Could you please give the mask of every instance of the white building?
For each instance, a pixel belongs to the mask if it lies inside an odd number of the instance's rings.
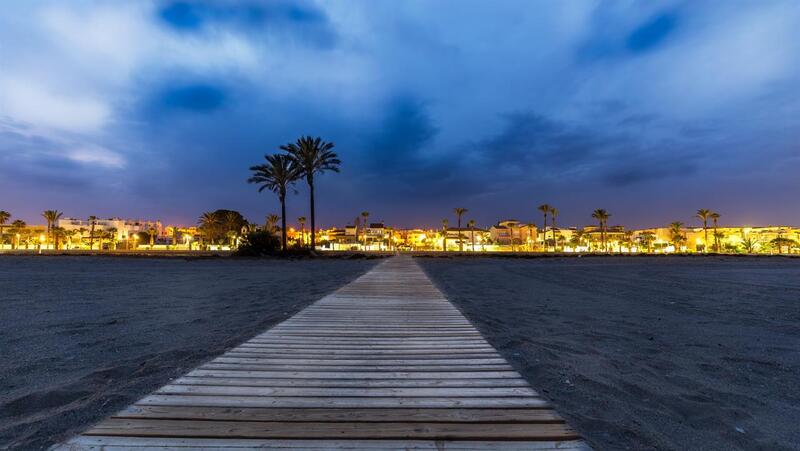
[[[122,218],[100,219],[98,218],[95,222],[95,231],[101,230],[104,231],[115,229],[116,239],[119,241],[125,241],[131,236],[137,233],[148,233],[151,229],[155,230],[158,237],[165,237],[165,230],[160,221],[156,220],[120,219]],[[83,229],[88,233],[92,228],[91,221],[72,218],[62,218],[57,221],[56,226],[68,230],[75,230],[79,231]]]

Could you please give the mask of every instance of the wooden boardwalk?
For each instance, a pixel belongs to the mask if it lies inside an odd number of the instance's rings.
[[[280,324],[184,375],[55,449],[101,449],[112,450],[149,448],[188,449],[417,449],[424,450],[463,449],[565,450],[590,449],[578,436],[435,287],[411,257],[395,257],[384,261],[366,274]]]

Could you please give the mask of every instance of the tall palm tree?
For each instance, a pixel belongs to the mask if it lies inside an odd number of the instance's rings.
[[[281,217],[276,214],[271,214],[266,217],[266,221],[267,229],[269,232],[274,234],[276,230],[277,224]]]
[[[90,224],[90,234],[89,238],[90,240],[89,247],[91,251],[93,249],[93,245],[95,233],[95,229],[97,221],[97,217],[95,216],[89,216],[88,220]],[[100,248],[101,246],[102,248],[102,242],[101,244]]]
[[[708,253],[708,225],[707,223],[709,218],[712,213],[709,209],[698,209],[696,213],[696,217],[702,220],[704,235],[704,253]]]
[[[543,227],[543,250],[547,250],[546,238],[547,216],[551,212],[552,208],[550,205],[545,203],[538,207],[538,211],[542,212],[544,216]]]
[[[674,246],[676,253],[680,251],[681,244],[686,240],[686,236],[682,233],[682,228],[684,224],[681,222],[677,221],[671,223],[669,230],[670,236]]]
[[[255,183],[260,185],[258,191],[260,192],[267,189],[277,194],[281,205],[282,241],[282,249],[286,251],[286,204],[285,200],[288,187],[292,185],[297,179],[299,175],[299,170],[296,161],[287,155],[279,154],[265,155],[266,163],[250,167],[254,174],[248,179],[248,183]]]
[[[604,252],[607,252],[606,239],[606,231],[608,218],[611,216],[605,209],[596,209],[592,214],[592,218],[596,219],[598,220],[601,232],[601,240]]]
[[[64,213],[56,210],[47,210],[42,213],[43,218],[45,219],[47,224],[46,229],[46,233],[49,240],[50,238],[51,232],[57,221]]]
[[[709,215],[713,222],[714,237],[714,241],[715,253],[720,251],[719,239],[717,229],[718,225],[718,221],[720,217],[720,214],[716,212],[711,212]]]
[[[455,208],[454,211],[457,217],[458,234],[459,240],[459,252],[463,252],[463,244],[461,238],[461,223],[462,215],[469,211],[465,208]]]
[[[443,247],[443,252],[447,250],[446,248],[447,232],[449,222],[446,218],[442,220],[443,228],[443,243],[442,241]]]
[[[306,243],[305,236],[305,229],[306,217],[302,216],[298,218],[299,225],[300,223],[301,232],[300,236],[301,240],[301,247],[305,247]]]
[[[4,245],[3,244],[3,234],[5,226],[5,225],[10,218],[11,218],[11,214],[9,212],[2,210],[0,210],[0,246]]]
[[[470,230],[471,244],[472,252],[476,252],[475,251],[474,228],[476,224],[475,220],[469,220],[467,224]]]
[[[314,175],[323,173],[327,171],[339,172],[339,167],[341,162],[338,158],[337,154],[332,151],[334,143],[322,141],[320,137],[314,138],[309,136],[299,138],[295,143],[290,143],[279,148],[287,152],[296,163],[300,171],[300,175],[306,178],[306,181],[309,187],[310,205],[311,235],[311,249],[315,250],[315,236],[316,232],[315,221]]]
[[[556,235],[555,237],[556,229],[556,221],[558,214],[559,213],[557,208],[553,207],[550,208],[551,220],[551,229],[554,245],[555,247],[556,242]],[[553,249],[556,250],[555,248]]]
[[[368,221],[369,213],[368,211],[364,211],[360,214],[363,219],[363,224],[364,242],[363,246],[365,251],[367,249],[367,245],[368,231],[369,226]]]

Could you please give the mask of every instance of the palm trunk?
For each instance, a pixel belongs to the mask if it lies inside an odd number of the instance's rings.
[[[458,219],[458,230],[459,248],[459,252],[463,252],[463,245],[461,235],[461,217],[459,214]]]
[[[472,251],[474,254],[475,250],[474,231],[474,230],[475,229],[471,229],[471,243]]]
[[[280,195],[281,211],[281,219],[282,229],[281,231],[282,251],[286,252],[287,248],[286,225],[286,213],[285,194]]]
[[[547,219],[547,215],[545,212],[544,216],[543,229],[543,251],[547,251],[546,234]]]
[[[708,253],[708,249],[707,230],[707,223],[704,219],[703,227],[704,231],[704,253]]]
[[[313,179],[309,178],[308,181],[310,192],[310,208],[311,230],[311,240],[310,238],[311,250],[314,251],[315,249],[315,230],[316,232],[315,223],[315,213],[314,192],[314,188]]]

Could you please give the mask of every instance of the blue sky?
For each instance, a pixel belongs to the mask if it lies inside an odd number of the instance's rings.
[[[254,1],[6,2],[0,18],[0,208],[33,222],[44,209],[58,208],[70,216],[156,217],[168,222],[194,223],[203,210],[235,208],[255,222],[278,210],[277,199],[245,183],[248,167],[302,134],[319,135],[334,142],[343,162],[342,172],[318,178],[318,223],[324,226],[346,223],[364,210],[394,226],[436,225],[458,205],[483,226],[502,218],[540,220],[534,208],[545,201],[558,207],[562,224],[585,225],[595,207],[610,210],[613,223],[649,227],[679,220],[693,224],[692,212],[699,208],[718,210],[725,224],[800,223],[800,2],[795,0],[711,1],[360,1]],[[304,185],[289,200],[289,220],[307,214]]]

